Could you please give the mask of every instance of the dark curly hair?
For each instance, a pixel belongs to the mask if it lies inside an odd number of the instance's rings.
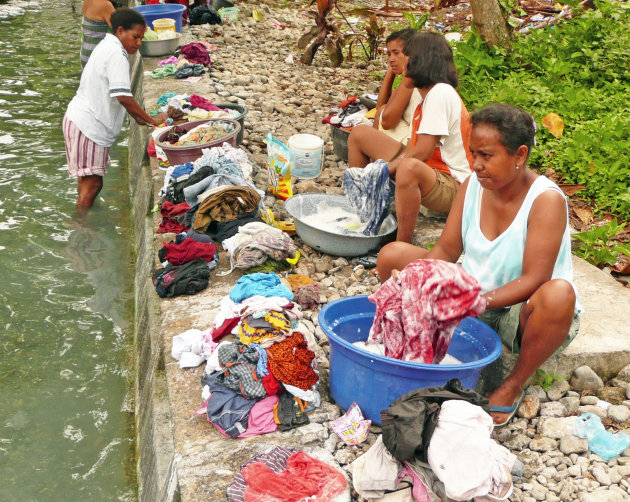
[[[403,53],[409,57],[406,75],[411,78],[415,87],[426,88],[438,83],[446,83],[456,88],[458,84],[458,74],[454,62],[452,49],[442,34],[431,32],[419,32],[405,42]]]
[[[391,33],[385,40],[385,45],[392,41],[400,39],[405,43],[418,32],[410,27],[405,29],[399,30]]]
[[[531,151],[534,141],[536,130],[535,121],[532,115],[518,107],[502,103],[491,104],[476,112],[472,115],[471,120],[473,128],[480,124],[485,124],[494,128],[499,134],[501,144],[505,147],[508,152],[513,155],[522,144],[528,147],[528,156]]]
[[[148,26],[144,17],[140,12],[130,8],[123,7],[115,10],[112,14],[110,18],[111,27],[114,34],[117,32],[118,27],[122,27],[124,31],[132,29],[136,25]]]

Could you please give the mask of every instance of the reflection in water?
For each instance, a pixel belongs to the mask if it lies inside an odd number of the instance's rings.
[[[75,214],[76,182],[68,178],[60,120],[79,83],[79,18],[63,0],[51,0],[43,10],[0,21],[0,58],[13,63],[0,66],[0,279],[0,501],[134,500],[132,417],[129,413],[127,356],[130,352],[131,276],[129,249],[129,208],[127,204],[126,148],[112,148],[113,161],[97,204],[83,219]]]

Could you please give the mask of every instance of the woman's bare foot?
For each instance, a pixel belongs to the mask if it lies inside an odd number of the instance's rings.
[[[494,391],[489,397],[489,407],[500,406],[511,407],[520,400],[523,390],[521,387],[509,384],[505,381],[501,386]],[[507,413],[495,411],[491,411],[491,415],[495,424],[503,424],[508,418],[511,413]]]

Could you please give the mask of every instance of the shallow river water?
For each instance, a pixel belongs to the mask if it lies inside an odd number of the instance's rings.
[[[132,283],[126,167],[127,149],[122,146],[112,149],[112,161],[99,202],[84,219],[75,215],[76,182],[68,180],[61,124],[63,114],[79,83],[79,14],[73,12],[68,1],[54,0],[42,4],[22,3],[26,13],[0,20],[0,245],[0,485],[0,501],[135,500],[133,438],[128,361],[131,351]]]

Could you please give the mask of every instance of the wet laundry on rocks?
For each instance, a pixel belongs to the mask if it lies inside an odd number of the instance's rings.
[[[208,227],[212,221],[225,222],[256,209],[261,199],[260,195],[254,190],[248,187],[227,187],[218,190],[207,197],[201,202],[196,214],[195,220],[193,226],[195,231],[204,232]]]
[[[210,397],[207,402],[207,412],[208,420],[222,428],[230,437],[236,438],[247,430],[249,415],[256,402],[255,400],[250,400],[220,384],[216,381],[222,372],[216,372],[210,375],[203,374],[202,379],[202,385],[208,385],[211,393]]]
[[[216,246],[212,243],[206,243],[200,242],[192,238],[187,238],[179,243],[176,242],[164,243],[163,248],[157,253],[161,262],[166,260],[171,264],[179,265],[197,259],[201,259],[207,262],[213,261],[216,256]]]
[[[462,388],[461,382],[457,379],[451,379],[443,386],[438,386],[422,388],[409,392],[392,402],[389,408],[381,411],[383,441],[389,452],[400,461],[410,461],[416,458],[422,462],[427,462],[427,452],[433,432],[437,424],[440,405],[447,400],[464,400],[482,408],[485,412],[489,412],[488,400],[473,390]]]
[[[367,343],[384,343],[386,356],[404,360],[426,363],[439,363],[445,356],[454,330],[461,320],[468,316],[475,316],[485,311],[486,301],[481,294],[481,286],[475,278],[458,265],[440,260],[429,260],[421,259],[412,262],[396,275],[384,282],[378,290],[368,298],[376,305],[376,313]]]
[[[211,64],[210,56],[208,50],[204,44],[197,42],[193,42],[183,45],[180,49],[180,54],[185,57],[189,61],[201,65],[205,65],[207,66]]]
[[[181,79],[187,78],[193,76],[198,76],[204,74],[206,70],[203,65],[199,64],[183,64],[177,68],[173,74],[174,78]]]
[[[304,390],[308,390],[319,381],[319,375],[314,371],[315,359],[315,354],[309,347],[301,332],[293,332],[290,336],[283,341],[274,344],[267,348],[267,355],[269,362],[269,367],[272,374],[281,382],[289,384]]]
[[[242,469],[243,478],[247,484],[244,495],[244,502],[258,502],[262,500],[284,502],[297,502],[311,498],[315,500],[328,501],[346,489],[346,480],[344,475],[333,467],[302,452],[296,452],[286,460],[286,469],[277,473],[273,471],[263,462],[256,462],[248,465]]]
[[[203,290],[208,286],[210,272],[207,263],[203,260],[197,259],[178,266],[170,264],[163,268],[156,270],[153,275],[153,284],[155,285],[157,294],[162,298],[183,295],[191,295]]]
[[[273,273],[264,274],[260,273],[256,273],[241,277],[230,291],[229,295],[230,299],[236,303],[240,303],[247,298],[254,296],[262,296],[266,297],[279,296],[283,297],[289,300],[293,300],[293,293],[285,286],[281,282],[277,274]]]
[[[365,226],[362,232],[366,235],[377,235],[381,225],[389,212],[393,184],[389,177],[389,163],[379,159],[363,168],[351,167],[345,170],[342,183],[345,194],[355,212]]]
[[[269,258],[280,261],[296,257],[296,248],[292,239],[284,232],[266,224],[253,222],[240,227],[238,233],[232,237],[222,242],[223,248],[229,253],[231,262],[233,268],[245,270],[264,263]]]

